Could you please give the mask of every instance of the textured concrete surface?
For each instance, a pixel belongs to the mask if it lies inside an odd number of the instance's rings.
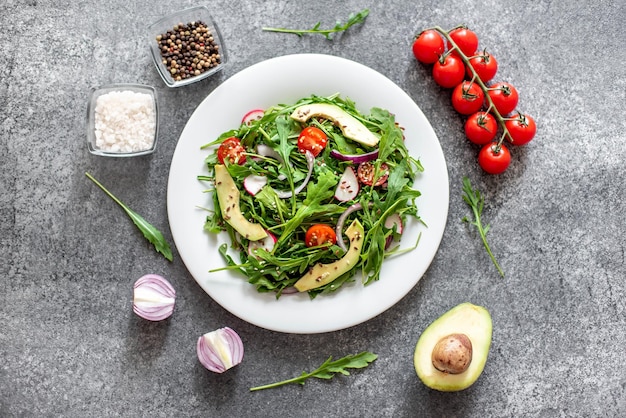
[[[623,1],[485,1],[481,7],[470,1],[248,1],[207,2],[225,37],[232,62],[219,76],[190,87],[168,90],[150,62],[143,28],[164,14],[195,4],[187,1],[109,1],[7,0],[0,17],[0,249],[0,416],[164,416],[313,416],[384,417],[442,416],[609,417],[626,416],[626,375],[623,364],[626,341],[626,277],[624,236],[626,60],[624,53],[626,11]],[[417,286],[393,308],[366,323],[342,331],[319,335],[286,335],[257,328],[234,317],[201,291],[177,255],[171,264],[152,251],[121,210],[84,177],[88,170],[170,238],[166,211],[166,188],[169,165],[179,134],[197,104],[220,83],[251,64],[280,55],[301,52],[327,53],[355,60],[384,73],[414,98],[434,127],[447,157],[451,201],[447,228],[435,261]],[[514,82],[521,94],[520,108],[536,117],[540,129],[534,142],[522,149],[515,149],[510,170],[498,178],[483,174],[475,162],[477,150],[463,138],[463,119],[449,106],[449,92],[436,87],[426,67],[416,63],[409,50],[414,35],[427,26],[451,27],[466,22],[501,63],[498,79]],[[412,366],[413,349],[422,329],[450,307],[467,299],[490,309],[494,323],[493,346],[483,375],[468,391],[446,394],[429,390],[418,381]],[[86,150],[84,121],[89,87],[110,82],[138,82],[157,86],[161,105],[160,144],[151,157],[114,160],[91,156]],[[130,309],[132,282],[148,271],[168,276],[178,291],[178,303],[172,319],[155,325],[137,318]],[[195,342],[200,334],[227,324],[239,332],[246,347],[245,362],[225,375],[212,375],[196,361]],[[381,356],[371,367],[347,376],[250,394],[249,387],[297,375],[314,368],[329,355],[336,357],[366,349]],[[491,224],[490,243],[508,277],[499,279],[475,233],[460,221],[469,211],[461,197],[461,177],[469,176],[486,197],[485,220]],[[372,10],[365,24],[329,41],[320,36],[299,37],[262,32],[262,25],[310,28],[318,19],[328,27],[367,6]]]

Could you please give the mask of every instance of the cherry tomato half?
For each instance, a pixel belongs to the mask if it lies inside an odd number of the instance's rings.
[[[518,93],[514,86],[509,83],[503,82],[499,82],[490,87],[488,93],[494,105],[500,114],[504,116],[514,111],[518,103],[519,97]]]
[[[457,112],[464,115],[468,115],[476,112],[480,110],[484,101],[484,93],[478,84],[468,81],[464,81],[456,86],[452,94],[452,105]]]
[[[438,85],[445,88],[452,88],[454,87],[463,81],[465,73],[465,67],[460,57],[453,55],[447,55],[439,60],[434,64],[432,72],[433,78]]]
[[[366,162],[360,163],[357,169],[357,177],[360,182],[368,186],[380,186],[386,182],[389,175],[389,166],[385,163],[381,163],[379,171],[378,176],[376,176],[376,181],[374,184],[375,170],[375,164],[370,161]]]
[[[464,128],[466,136],[471,142],[480,145],[484,145],[493,141],[497,133],[498,125],[494,116],[489,113],[483,112],[477,112],[470,116],[465,123]]]
[[[237,164],[242,165],[246,162],[245,149],[238,138],[234,137],[229,137],[222,142],[217,151],[217,155],[218,161],[223,165],[226,159],[230,164],[234,163]]]
[[[327,142],[327,135],[322,130],[314,126],[310,126],[303,129],[300,134],[297,141],[297,145],[300,152],[304,153],[305,151],[309,151],[315,156],[319,155],[323,150],[326,146]]]
[[[465,56],[470,57],[474,55],[478,48],[478,38],[476,33],[466,28],[458,28],[449,32],[449,35],[459,48]],[[448,41],[448,49],[452,48],[451,44]],[[456,53],[456,50],[451,53]]]
[[[502,174],[508,167],[511,160],[511,156],[509,151],[504,144],[500,145],[496,143],[491,143],[484,146],[479,153],[478,162],[482,169],[489,174]]]
[[[497,73],[498,65],[497,60],[490,54],[485,51],[484,52],[471,58],[470,59],[470,66],[474,69],[480,80],[485,83],[493,79]],[[472,77],[473,75],[469,66],[467,69],[467,73],[469,77]]]
[[[505,125],[511,137],[510,141],[513,145],[520,146],[527,144],[532,140],[536,132],[536,124],[533,118],[526,114],[519,113],[515,119],[505,121]]]
[[[426,30],[419,35],[415,40],[412,46],[412,50],[414,55],[419,62],[426,64],[434,64],[444,52],[444,42],[439,33],[434,30]]]
[[[313,247],[325,245],[327,246],[334,245],[337,241],[337,237],[335,232],[333,228],[326,224],[315,224],[310,227],[307,231],[305,235],[305,245],[308,247]]]

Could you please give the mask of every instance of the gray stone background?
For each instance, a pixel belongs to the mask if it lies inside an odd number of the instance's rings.
[[[0,15],[0,219],[0,416],[221,416],[474,417],[499,416],[552,417],[626,416],[626,307],[624,215],[626,61],[624,56],[626,9],[623,1],[407,1],[205,1],[222,30],[231,62],[218,76],[187,88],[167,89],[149,59],[144,28],[165,14],[197,4],[186,1],[7,0]],[[199,288],[177,255],[171,265],[152,250],[119,208],[84,177],[88,170],[171,239],[166,212],[166,188],[169,165],[180,133],[195,107],[224,80],[254,63],[280,55],[306,52],[326,53],[348,58],[376,69],[402,87],[423,110],[437,134],[445,152],[450,178],[450,205],[448,223],[439,252],[419,284],[395,306],[370,321],[343,331],[317,335],[289,335],[267,331],[243,322],[219,306]],[[409,48],[416,33],[429,26],[451,27],[466,22],[500,62],[498,79],[512,82],[520,91],[520,108],[537,118],[539,132],[533,143],[514,151],[510,169],[501,177],[483,174],[475,161],[478,150],[463,138],[463,119],[450,107],[450,92],[435,86],[428,67],[416,63]],[[429,390],[419,382],[412,365],[413,349],[421,331],[444,311],[465,300],[488,307],[494,320],[493,344],[484,373],[471,389],[449,394]],[[85,142],[85,114],[89,87],[113,82],[143,82],[159,89],[161,117],[158,150],[150,157],[111,160],[89,155]],[[132,283],[147,271],[166,275],[178,291],[175,315],[163,323],[147,323],[131,313]],[[197,336],[227,324],[241,335],[246,349],[243,364],[221,376],[202,369],[195,356]],[[338,357],[367,349],[380,356],[369,368],[328,381],[313,381],[250,394],[249,387],[283,379],[314,369],[328,356]],[[508,277],[499,278],[474,231],[460,221],[470,210],[461,199],[461,177],[469,176],[486,197],[485,220],[493,226],[488,239]],[[262,26],[310,27],[319,20],[326,27],[368,6],[372,11],[365,24],[329,41],[320,36],[299,37],[261,31]]]

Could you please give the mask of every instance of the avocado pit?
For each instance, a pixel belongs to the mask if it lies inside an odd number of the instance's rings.
[[[448,335],[440,339],[434,347],[432,353],[432,361],[433,367],[442,372],[452,374],[460,374],[467,370],[472,360],[472,343],[468,336],[464,334],[457,333]]]

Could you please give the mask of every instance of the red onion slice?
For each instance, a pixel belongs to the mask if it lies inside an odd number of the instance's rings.
[[[343,237],[343,227],[345,223],[346,218],[352,213],[358,210],[362,210],[362,206],[359,202],[350,206],[342,213],[338,219],[335,232],[337,237],[337,244],[342,250],[346,251],[347,249],[344,242]]]
[[[342,161],[350,161],[356,164],[360,164],[361,163],[370,161],[375,160],[378,156],[379,151],[377,149],[364,154],[352,154],[354,155],[343,154],[335,150],[331,150],[330,154],[332,157]]]
[[[264,144],[258,144],[256,148],[257,148],[257,152],[260,156],[273,158],[277,160],[283,164],[283,160],[279,153],[269,146]]]
[[[239,364],[243,359],[244,351],[243,342],[237,333],[229,327],[224,327],[200,336],[197,342],[197,355],[200,362],[204,367],[211,371],[218,373],[222,373],[231,368]]]
[[[172,285],[164,278],[155,274],[147,274],[138,279],[134,284],[133,293],[133,310],[138,316],[151,321],[159,321],[167,318],[172,315],[175,304],[176,292]]]
[[[311,177],[314,166],[315,158],[313,154],[309,151],[305,151],[306,158],[308,167],[308,172],[305,178],[301,184],[296,188],[293,193],[290,190],[286,191],[280,191],[276,190],[276,194],[277,194],[279,198],[286,199],[298,194],[305,188]]]

